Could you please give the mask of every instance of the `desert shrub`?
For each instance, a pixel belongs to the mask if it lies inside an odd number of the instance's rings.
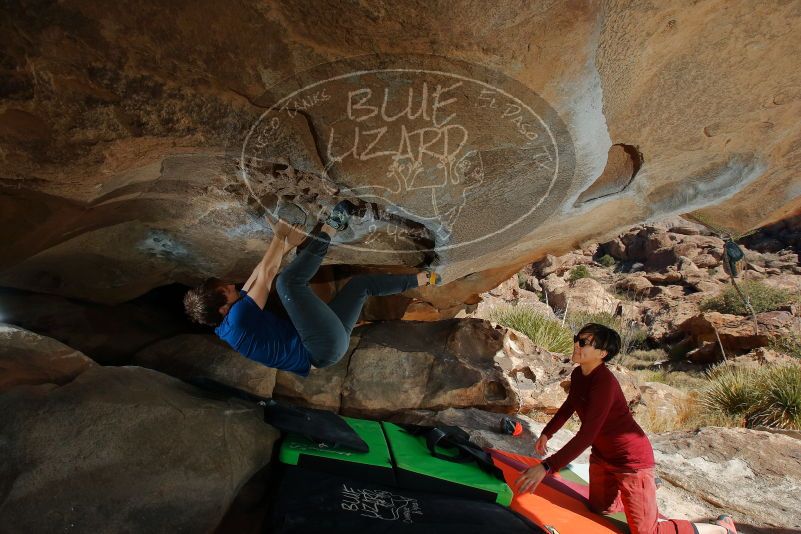
[[[798,296],[787,290],[770,286],[758,281],[744,281],[740,283],[740,288],[744,294],[748,296],[755,313],[767,312],[775,310],[782,306],[798,301]],[[729,285],[718,295],[705,300],[701,304],[701,310],[741,315],[751,314],[735,288]]]
[[[598,259],[598,263],[605,267],[610,267],[614,266],[617,262],[616,262],[615,258],[608,254],[605,254]]]
[[[591,276],[589,270],[586,265],[579,265],[571,269],[568,279],[571,283],[582,278],[588,278]]]
[[[753,387],[756,370],[752,369],[729,366],[719,366],[710,370],[708,374],[710,382],[707,387],[702,402],[703,406],[710,412],[717,412],[742,419],[744,421],[758,400],[758,391]]]
[[[782,353],[801,359],[801,335],[795,334],[787,334],[777,338],[772,338],[769,344],[769,348]]]
[[[749,369],[728,366],[719,366],[708,373],[710,382],[703,394],[702,403],[707,412],[738,420],[741,426],[764,426],[788,429],[801,429],[801,367],[792,366],[764,367]]]
[[[518,286],[520,289],[524,289],[527,278],[526,274],[522,272],[518,272],[517,275],[517,282]]]
[[[742,422],[736,418],[717,412],[710,412],[702,405],[699,392],[695,391],[688,391],[684,397],[676,401],[675,405],[676,413],[673,418],[649,406],[635,415],[638,422],[643,429],[653,433],[677,430],[690,430],[708,426],[733,427],[742,426]]]
[[[569,312],[565,322],[570,328],[572,332],[577,333],[586,323],[594,323],[601,324],[616,330],[621,337],[621,347],[620,354],[627,354],[634,350],[641,349],[646,347],[647,331],[639,327],[633,322],[624,319],[611,313],[605,312],[587,313],[589,312]]]
[[[560,322],[544,315],[533,307],[521,305],[522,306],[503,306],[492,309],[489,314],[489,319],[500,324],[519,331],[528,337],[534,344],[551,352],[570,354],[573,348],[573,334],[569,328],[562,326]]]
[[[748,419],[749,426],[763,426],[787,429],[801,429],[801,369],[797,366],[772,367],[765,371],[759,385],[760,397]]]

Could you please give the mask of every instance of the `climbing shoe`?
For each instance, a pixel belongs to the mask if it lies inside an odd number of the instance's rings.
[[[437,286],[442,285],[442,278],[439,274],[434,271],[429,271],[425,271],[427,280],[426,285],[433,285]]]
[[[350,216],[355,212],[356,206],[351,202],[347,200],[342,200],[334,207],[331,213],[325,221],[325,223],[338,231],[342,231],[347,229]]]

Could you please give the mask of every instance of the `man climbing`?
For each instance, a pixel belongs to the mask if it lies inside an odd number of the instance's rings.
[[[714,525],[702,523],[694,524],[684,520],[658,521],[653,450],[649,439],[633,418],[618,381],[605,364],[619,352],[621,342],[618,333],[606,326],[591,323],[584,326],[574,338],[572,361],[579,364],[572,372],[568,397],[551,420],[545,427],[535,445],[536,453],[546,455],[548,439],[576,412],[581,420],[581,426],[577,434],[557,452],[547,457],[539,464],[524,471],[517,481],[519,492],[533,491],[547,474],[557,472],[591,446],[589,477],[589,502],[596,513],[610,513],[624,510],[631,534],[736,534],[736,528],[730,516],[722,514]]]
[[[187,313],[195,322],[215,327],[215,333],[244,356],[268,366],[308,376],[311,366],[322,368],[336,364],[344,355],[348,347],[351,333],[368,296],[392,295],[423,285],[441,285],[441,277],[431,270],[409,275],[370,274],[353,276],[328,304],[323,301],[309,288],[309,282],[318,269],[336,232],[345,230],[355,205],[345,200],[336,205],[320,230],[306,238],[302,223],[290,224],[279,218],[275,221],[268,219],[274,235],[264,256],[238,293],[234,285],[211,279],[186,293],[183,304]],[[265,305],[274,280],[279,297],[290,319],[280,317]],[[282,272],[278,273],[283,256],[302,242],[307,240],[294,259]]]

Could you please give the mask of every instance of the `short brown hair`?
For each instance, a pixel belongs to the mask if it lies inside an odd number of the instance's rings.
[[[225,305],[227,301],[224,293],[218,289],[222,286],[222,281],[216,278],[209,278],[203,284],[188,291],[185,295],[183,301],[184,307],[187,314],[194,322],[205,325],[216,327],[223,321],[223,315],[219,312],[219,308]]]
[[[591,334],[593,339],[592,345],[597,349],[607,351],[607,355],[603,359],[604,362],[608,362],[619,352],[621,345],[621,339],[618,333],[614,330],[604,325],[593,323],[587,323],[576,335],[587,334]]]

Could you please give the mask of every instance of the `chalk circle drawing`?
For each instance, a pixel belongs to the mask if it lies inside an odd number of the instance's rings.
[[[269,89],[257,102],[267,108],[247,133],[238,156],[238,173],[253,194],[254,175],[274,161],[289,161],[295,168],[318,175],[327,183],[336,183],[341,196],[376,204],[394,220],[407,220],[428,230],[438,251],[473,246],[490,240],[495,244],[522,236],[541,223],[563,202],[575,168],[573,144],[564,124],[548,103],[523,84],[491,69],[450,58],[414,55],[352,57],[300,72]],[[345,245],[353,249],[377,252],[420,252],[419,247],[413,250],[381,249],[367,238],[369,246]],[[386,231],[386,227],[367,221],[371,230]]]

